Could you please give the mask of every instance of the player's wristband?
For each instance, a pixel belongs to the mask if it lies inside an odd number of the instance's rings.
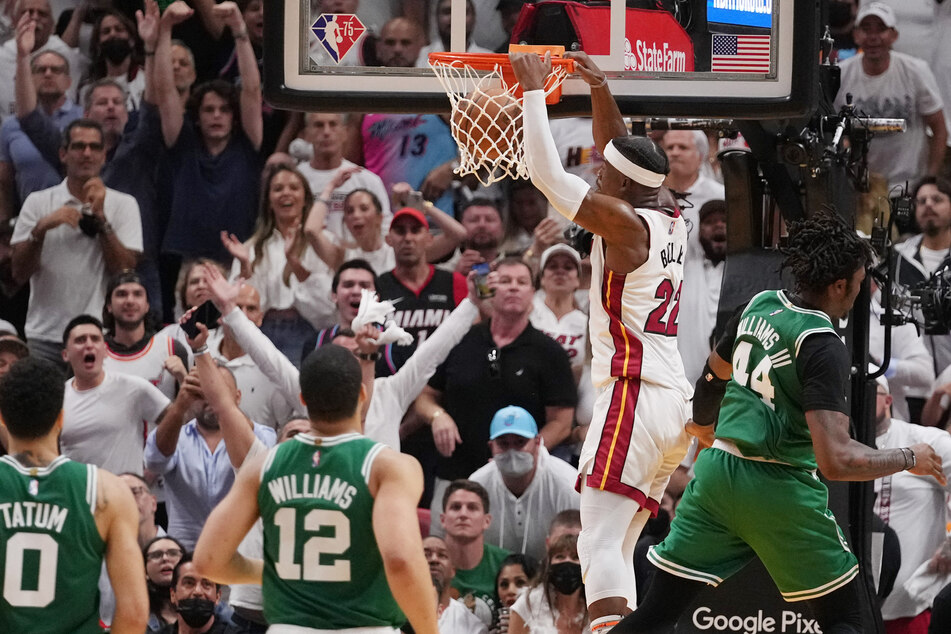
[[[208,348],[207,343],[197,348],[192,349],[193,356],[199,356],[208,352]]]
[[[902,452],[905,463],[903,469],[906,471],[916,466],[916,457],[914,451],[910,448],[899,448]]]
[[[706,363],[700,377],[696,382],[693,400],[693,421],[699,425],[708,426],[714,424],[719,410],[720,403],[725,393],[728,380],[719,378]]]

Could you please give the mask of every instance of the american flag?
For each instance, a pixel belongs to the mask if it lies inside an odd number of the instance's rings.
[[[711,71],[719,72],[767,73],[770,69],[770,35],[736,35],[714,34],[712,41]]]

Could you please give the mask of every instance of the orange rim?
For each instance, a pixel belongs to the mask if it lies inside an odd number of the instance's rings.
[[[511,69],[511,64],[507,53],[477,53],[455,52],[434,52],[429,54],[430,63],[437,62],[450,65],[455,62],[459,62],[473,69],[483,71],[491,71],[498,67],[505,69]],[[566,73],[574,72],[574,60],[567,58],[553,56],[551,60],[553,67],[565,67]]]

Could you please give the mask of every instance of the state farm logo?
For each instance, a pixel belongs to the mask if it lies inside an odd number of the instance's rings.
[[[692,614],[692,624],[701,631],[726,632],[734,632],[744,634],[779,633],[814,634],[822,634],[822,630],[814,619],[808,618],[801,613],[783,609],[778,621],[770,616],[765,616],[763,610],[758,610],[756,615],[747,616],[714,614],[709,607],[699,607]]]
[[[366,28],[357,16],[352,14],[321,14],[314,23],[311,28],[316,38],[336,63],[340,62],[355,45],[362,35],[366,32]]]
[[[633,46],[630,40],[625,37],[625,65],[624,70],[663,72],[686,72],[687,52],[674,48],[667,42],[648,42],[637,38]]]

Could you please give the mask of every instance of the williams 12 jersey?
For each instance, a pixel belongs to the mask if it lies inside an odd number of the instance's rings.
[[[685,378],[683,365],[677,346],[677,323],[686,252],[687,232],[685,222],[679,211],[671,215],[661,210],[637,208],[636,212],[643,221],[649,233],[649,254],[647,260],[638,268],[626,274],[614,272],[605,266],[605,244],[602,236],[594,236],[591,255],[592,277],[590,292],[590,335],[592,350],[592,380],[597,388],[619,378],[631,379],[678,391],[688,400],[692,395],[692,387]]]

